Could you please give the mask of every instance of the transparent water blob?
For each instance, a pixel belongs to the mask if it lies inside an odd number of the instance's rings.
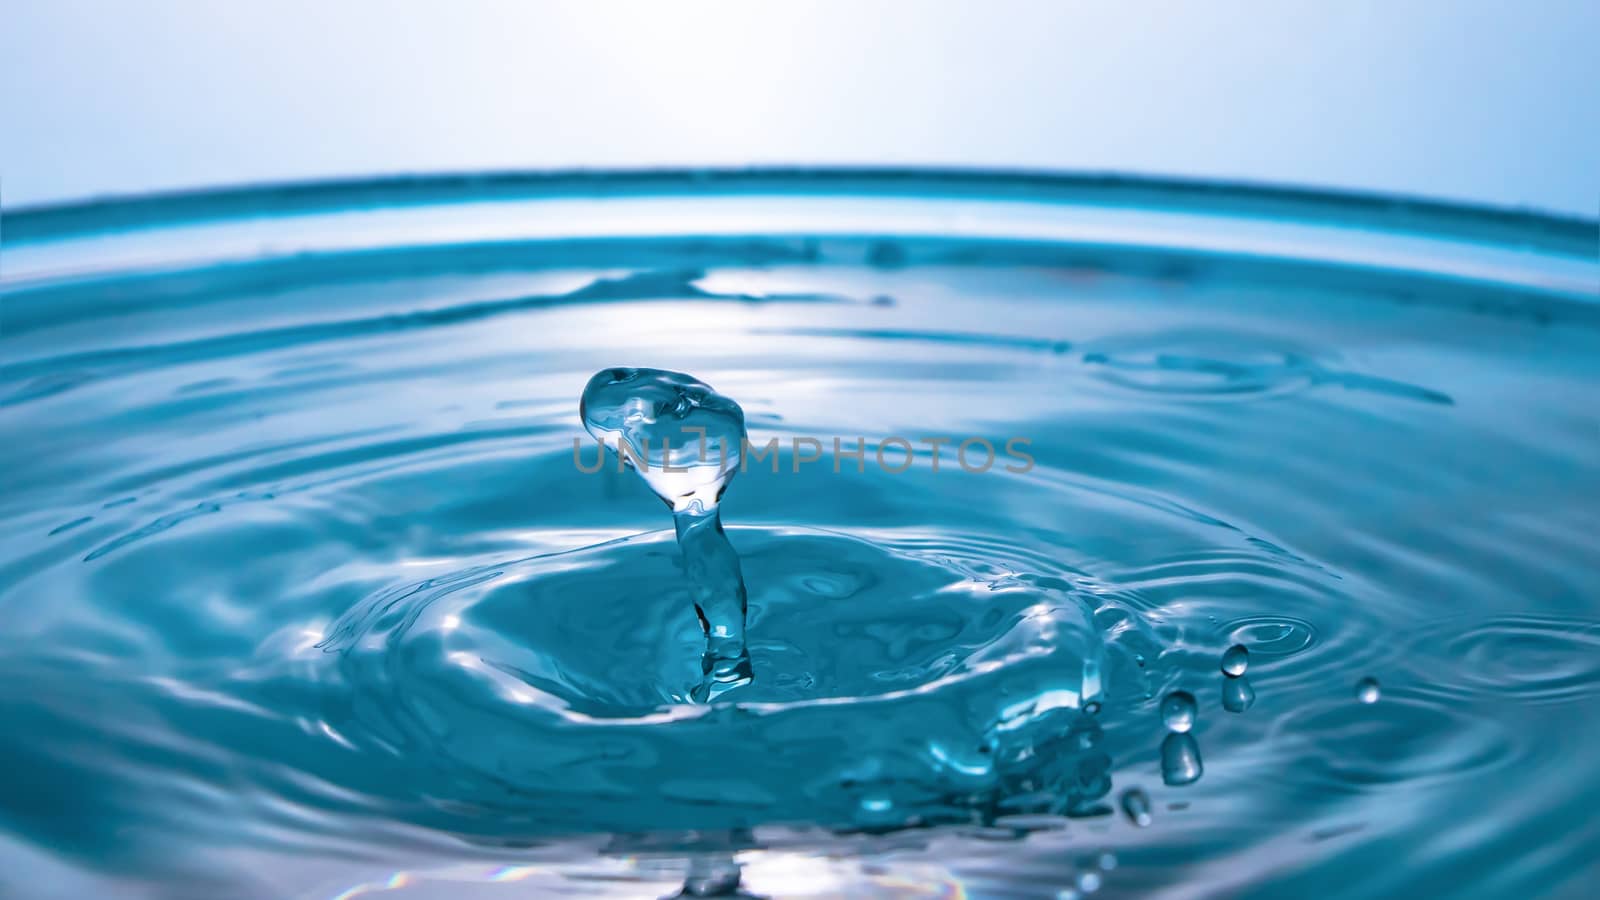
[[[1223,653],[1220,662],[1221,671],[1226,675],[1233,677],[1241,676],[1246,672],[1249,662],[1248,649],[1241,644],[1234,644]]]
[[[687,374],[649,368],[610,368],[593,375],[582,393],[580,412],[586,431],[615,454],[619,463],[633,469],[672,510],[679,547],[692,590],[696,612],[707,641],[701,665],[705,679],[692,696],[703,703],[753,678],[745,638],[747,595],[737,554],[727,539],[720,518],[719,502],[739,466],[746,436],[744,415],[737,403]]]
[[[1256,694],[1247,676],[1241,675],[1236,677],[1224,676],[1222,690],[1222,706],[1227,712],[1240,713],[1250,708],[1254,703]]]
[[[1161,706],[1161,714],[1164,725],[1172,732],[1189,732],[1193,726],[1196,718],[1196,703],[1193,694],[1180,690],[1169,693],[1163,700]]]
[[[1186,785],[1197,781],[1203,773],[1203,765],[1198,744],[1194,736],[1187,732],[1172,732],[1167,735],[1161,746],[1161,765],[1163,781],[1170,786]]]
[[[1381,691],[1379,683],[1375,678],[1365,677],[1359,681],[1356,687],[1355,695],[1358,701],[1365,704],[1375,703],[1380,699]]]

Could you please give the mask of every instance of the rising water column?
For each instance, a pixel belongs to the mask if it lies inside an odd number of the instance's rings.
[[[751,680],[752,672],[744,637],[747,597],[739,560],[724,532],[718,507],[725,489],[739,467],[746,432],[743,413],[738,404],[687,374],[647,368],[608,368],[591,377],[580,400],[580,413],[587,431],[629,465],[672,510],[679,548],[691,586],[695,609],[707,640],[702,665],[704,679],[693,695],[702,703]]]

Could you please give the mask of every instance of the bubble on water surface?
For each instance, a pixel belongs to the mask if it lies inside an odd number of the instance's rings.
[[[1179,690],[1167,694],[1161,704],[1161,716],[1164,724],[1171,732],[1189,732],[1194,725],[1196,716],[1196,701],[1192,694]]]

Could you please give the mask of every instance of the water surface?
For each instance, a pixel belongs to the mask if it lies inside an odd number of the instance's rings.
[[[1600,715],[1600,269],[1596,223],[1415,202],[1187,183],[929,173],[774,173],[487,177],[253,189],[7,213],[0,277],[0,613],[0,894],[27,897],[663,896],[724,883],[767,897],[1466,896],[1583,896],[1597,871]],[[697,703],[704,641],[668,511],[633,473],[575,467],[579,393],[596,370],[624,364],[693,373],[742,406],[751,441],[780,440],[779,468],[746,467],[720,505],[747,587],[751,682]],[[934,438],[1025,439],[1032,467],[966,472]],[[873,451],[899,437],[918,451],[904,472],[880,468]],[[865,466],[833,457],[832,437],[867,447]],[[798,461],[793,439],[819,439],[821,459]]]

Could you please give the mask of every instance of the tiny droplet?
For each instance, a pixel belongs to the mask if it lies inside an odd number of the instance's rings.
[[[1380,686],[1377,680],[1371,677],[1365,677],[1356,685],[1356,697],[1361,703],[1370,704],[1377,702],[1381,695]]]

